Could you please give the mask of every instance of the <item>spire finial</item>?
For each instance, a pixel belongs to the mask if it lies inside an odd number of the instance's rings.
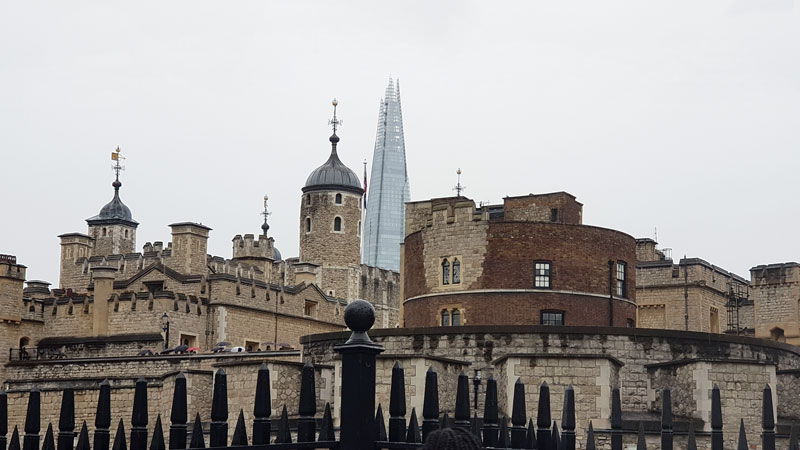
[[[111,154],[111,159],[116,163],[111,167],[115,172],[116,177],[112,185],[117,193],[122,184],[119,180],[120,171],[125,170],[124,166],[120,166],[120,161],[126,158],[120,155],[121,151],[118,145],[117,147]]]
[[[264,218],[264,222],[261,227],[263,232],[263,234],[266,238],[267,232],[270,228],[267,222],[267,217],[272,214],[268,211],[268,196],[264,194],[264,201],[263,206],[264,204],[264,209],[262,213],[261,214]]]
[[[460,179],[462,172],[460,168],[459,167],[456,173],[457,173],[457,185],[452,189],[457,192],[457,196],[461,198],[461,192],[467,188],[461,184]]]
[[[333,118],[329,121],[329,125],[332,125],[333,129],[333,133],[329,140],[332,144],[332,153],[335,153],[337,144],[339,142],[339,138],[336,133],[339,126],[342,125],[342,121],[337,118],[337,111],[338,101],[335,97],[332,102],[333,108]]]

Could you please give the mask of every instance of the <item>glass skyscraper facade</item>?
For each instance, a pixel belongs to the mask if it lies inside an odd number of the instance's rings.
[[[377,134],[372,163],[371,176],[368,183],[366,215],[362,231],[363,241],[362,262],[367,265],[399,271],[400,267],[400,246],[404,238],[405,203],[411,199],[407,172],[399,85],[390,80],[380,106]]]

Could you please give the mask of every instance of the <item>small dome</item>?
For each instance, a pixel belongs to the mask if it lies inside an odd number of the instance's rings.
[[[273,247],[274,254],[273,259],[275,261],[281,261],[282,259],[282,257],[280,252],[277,248]]]
[[[119,196],[119,188],[122,184],[117,180],[112,184],[115,189],[115,193],[113,199],[103,207],[97,215],[86,220],[91,225],[95,225],[121,223],[134,226],[139,224],[132,219],[132,214],[130,210],[121,200]]]
[[[330,139],[333,145],[333,149],[329,158],[324,164],[316,169],[310,174],[302,191],[306,192],[318,190],[343,190],[353,192],[359,194],[363,194],[363,189],[360,181],[357,175],[340,161],[335,146],[338,141],[338,137],[334,134]]]

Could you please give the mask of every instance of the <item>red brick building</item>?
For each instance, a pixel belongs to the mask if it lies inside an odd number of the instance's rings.
[[[403,247],[403,314],[405,327],[473,325],[502,325],[635,326],[636,311],[635,290],[636,243],[633,237],[619,231],[582,224],[582,204],[567,192],[507,197],[502,205],[485,205],[477,208],[473,201],[462,196],[407,203],[406,211],[406,235]]]

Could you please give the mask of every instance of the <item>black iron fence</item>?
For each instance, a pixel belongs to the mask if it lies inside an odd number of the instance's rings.
[[[298,418],[291,424],[285,405],[276,421],[273,417],[269,370],[265,363],[258,369],[251,435],[241,409],[231,437],[228,428],[227,374],[221,369],[215,372],[208,440],[209,448],[218,449],[237,447],[243,450],[341,449],[352,450],[411,450],[421,447],[428,435],[441,428],[460,427],[470,430],[486,448],[554,450],[576,450],[575,393],[572,386],[566,387],[560,424],[551,417],[549,385],[544,381],[538,388],[538,409],[536,419],[527,416],[524,384],[519,379],[514,386],[511,419],[499,414],[496,380],[491,376],[487,381],[483,416],[479,418],[476,410],[470,415],[469,380],[463,372],[458,378],[453,418],[441,413],[438,389],[438,375],[431,367],[426,374],[421,425],[415,408],[409,414],[406,407],[404,371],[398,362],[393,366],[389,407],[388,432],[382,405],[375,406],[375,360],[382,347],[370,341],[365,332],[373,322],[359,316],[355,318],[346,309],[346,322],[355,331],[347,343],[334,347],[342,358],[340,425],[337,438],[330,405],[326,404],[322,417],[318,417],[313,365],[303,366],[300,384]],[[22,439],[16,425],[8,442],[8,398],[5,392],[0,393],[0,450],[157,450],[174,449],[206,449],[203,420],[198,413],[189,432],[186,377],[180,373],[175,380],[169,427],[169,439],[165,439],[161,415],[157,417],[152,436],[148,434],[147,382],[143,378],[136,381],[130,435],[126,435],[124,419],[120,419],[112,445],[110,430],[112,422],[111,387],[108,381],[101,382],[92,441],[85,420],[76,434],[74,390],[63,390],[57,436],[50,423],[40,443],[40,392],[34,389],[30,391]],[[775,424],[771,389],[767,386],[763,390],[761,449],[775,450]],[[614,387],[611,394],[610,450],[623,450],[620,390]],[[673,450],[673,416],[670,390],[665,388],[662,392],[661,450]],[[715,385],[712,394],[711,423],[711,450],[723,450],[721,392]],[[594,450],[596,445],[593,427],[590,421],[583,449]],[[747,438],[742,420],[739,429],[738,450],[748,450]],[[694,431],[690,426],[687,444],[689,450],[697,450]],[[789,450],[800,450],[796,433],[792,430],[789,442]],[[640,423],[637,449],[646,449],[644,430]]]

